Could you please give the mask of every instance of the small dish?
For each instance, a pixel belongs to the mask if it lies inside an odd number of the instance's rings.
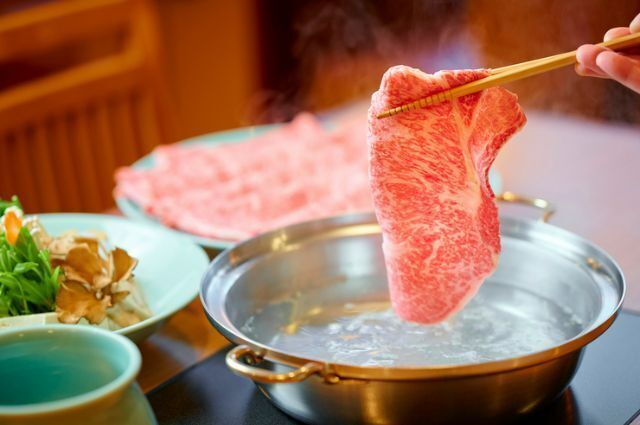
[[[95,327],[59,325],[19,327],[0,334],[0,379],[3,384],[0,388],[0,423],[7,425],[34,425],[38,424],[59,425],[88,425],[127,424],[153,425],[156,421],[149,405],[135,381],[141,365],[141,356],[135,345],[126,338]]]
[[[58,235],[71,230],[81,233],[96,231],[106,235],[110,245],[122,247],[140,261],[134,271],[135,278],[153,315],[139,323],[114,331],[129,338],[135,342],[140,342],[159,329],[167,319],[192,301],[198,294],[200,280],[206,269],[209,262],[208,257],[202,249],[187,238],[171,230],[114,216],[94,214],[42,214],[38,217],[50,235]],[[52,314],[45,314],[38,318],[27,316],[17,316],[22,324],[34,324],[33,319],[39,320],[43,324],[56,319]]]

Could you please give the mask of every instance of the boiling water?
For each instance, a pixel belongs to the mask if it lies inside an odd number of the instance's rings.
[[[248,320],[241,329],[245,334],[276,349],[310,359],[360,366],[407,366],[454,365],[486,362],[524,355],[550,348],[579,334],[585,326],[571,311],[545,298],[505,285],[486,286],[462,311],[448,321],[434,325],[425,325],[402,321],[394,314],[387,302],[354,304],[347,303],[331,307],[321,305],[308,309],[306,314],[296,314],[297,319],[280,325],[274,332],[265,332],[264,323],[275,323],[272,316],[274,309],[267,309]]]

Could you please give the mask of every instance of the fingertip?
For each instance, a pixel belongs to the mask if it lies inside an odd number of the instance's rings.
[[[597,56],[603,52],[609,50],[600,46],[592,45],[583,45],[578,48],[576,54],[576,61],[581,64],[585,67],[597,72],[599,70],[596,61]]]
[[[596,59],[596,64],[604,73],[621,82],[629,78],[629,76],[635,64],[635,61],[613,52],[602,52]]]
[[[595,46],[588,44],[584,44],[586,45],[581,45],[576,51],[576,58],[578,63],[583,63],[587,60],[590,55],[590,54]]]
[[[613,58],[617,55],[616,54],[612,52],[602,52],[602,53],[598,55],[595,59],[596,65],[601,66],[601,65],[605,67],[606,68],[610,67],[611,61],[616,59]]]
[[[630,24],[629,28],[632,33],[640,32],[640,14],[638,14],[632,21]]]
[[[605,33],[604,37],[604,41],[608,41],[617,38],[627,35],[631,33],[631,30],[627,27],[617,27],[609,30]]]
[[[603,53],[596,59],[601,69],[613,79],[635,91],[640,93],[640,61],[634,59],[623,55],[612,53]]]

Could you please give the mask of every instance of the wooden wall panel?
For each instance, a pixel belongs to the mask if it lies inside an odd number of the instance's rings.
[[[0,178],[0,195],[6,197],[17,194],[29,212],[64,211],[102,211],[112,206],[113,176],[117,167],[130,164],[160,144],[175,141],[162,64],[160,41],[151,0],[69,0],[65,2],[54,2],[0,17],[0,45],[12,45],[13,41],[28,44],[29,49],[7,49],[0,58],[0,65],[10,72],[20,72],[19,61],[28,60],[30,54],[37,63],[43,55],[56,57],[60,49],[69,46],[70,51],[86,52],[92,48],[94,39],[84,40],[91,27],[90,20],[97,20],[96,30],[128,35],[117,51],[102,51],[103,43],[98,43],[100,56],[79,54],[79,58],[90,59],[63,65],[53,61],[54,66],[31,79],[14,78],[15,84],[8,86],[0,83],[0,160],[2,167]],[[30,44],[25,39],[25,30],[39,35]],[[48,38],[41,35],[55,31],[55,37]],[[77,28],[68,28],[77,20],[81,20]]]
[[[168,77],[179,125],[177,136],[181,139],[221,129],[249,124],[249,107],[261,81],[261,72],[257,40],[259,38],[255,0],[218,1],[204,0],[155,0],[159,10],[165,57],[168,67]]]

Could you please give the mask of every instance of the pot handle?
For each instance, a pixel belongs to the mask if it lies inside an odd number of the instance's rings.
[[[323,370],[323,366],[320,363],[310,362],[297,369],[287,373],[274,373],[264,369],[253,367],[251,364],[257,364],[263,361],[263,357],[245,345],[239,345],[227,353],[226,358],[226,365],[236,374],[251,379],[256,382],[269,384],[284,383],[291,383],[303,381],[310,376]],[[247,363],[247,358],[251,365]]]
[[[550,202],[540,198],[532,198],[519,195],[512,192],[507,191],[495,196],[498,201],[510,203],[516,203],[524,205],[531,206],[542,210],[542,215],[540,219],[544,223],[548,222],[550,218],[555,212],[555,208]]]

